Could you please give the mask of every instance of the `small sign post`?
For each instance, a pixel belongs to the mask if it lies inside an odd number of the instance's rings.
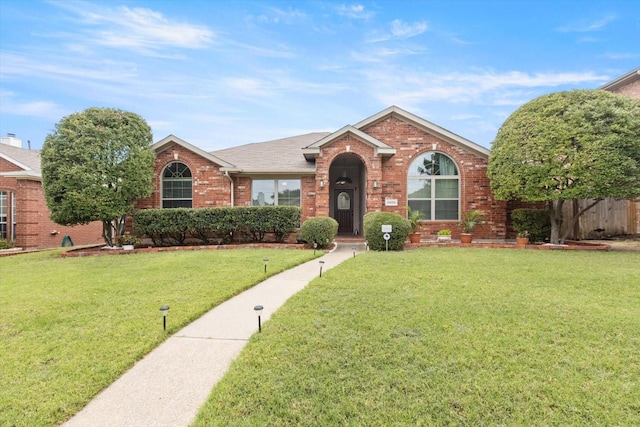
[[[392,232],[392,225],[383,225],[381,226],[381,230],[383,234],[383,237],[385,241],[385,251],[388,251],[388,242],[390,238],[390,234],[388,234]]]

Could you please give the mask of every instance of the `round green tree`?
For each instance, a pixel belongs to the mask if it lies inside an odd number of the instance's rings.
[[[531,202],[546,202],[551,220],[551,243],[562,243],[581,214],[606,197],[628,199],[640,196],[640,101],[602,90],[576,90],[555,93],[536,98],[515,111],[502,125],[492,146],[489,160],[488,173],[495,196],[500,200],[511,200],[518,199]],[[564,200],[593,199],[595,200],[572,218],[561,218]],[[564,220],[567,224],[565,233],[560,237],[560,225]]]
[[[46,137],[41,154],[42,179],[47,205],[51,213],[51,219],[58,224],[65,225],[85,224],[92,221],[103,221],[103,237],[107,245],[112,246],[117,235],[121,234],[124,218],[133,208],[134,200],[150,196],[153,189],[154,154],[151,148],[152,140],[151,130],[146,121],[134,113],[108,108],[90,108],[65,117],[56,125],[55,130]]]

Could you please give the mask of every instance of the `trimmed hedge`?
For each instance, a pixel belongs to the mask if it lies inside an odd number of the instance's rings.
[[[365,215],[363,221],[365,237],[368,245],[371,250],[382,251],[386,250],[386,243],[383,237],[384,233],[381,232],[381,225],[392,225],[392,230],[388,244],[388,250],[402,250],[410,232],[410,221],[398,214],[387,212],[372,212]]]
[[[309,244],[317,243],[319,248],[326,248],[334,239],[338,230],[338,223],[335,219],[328,217],[313,217],[307,219],[302,225],[298,240],[302,241]]]
[[[550,216],[548,211],[544,209],[514,209],[511,214],[512,224],[513,229],[518,233],[528,231],[529,235],[529,240],[532,242],[544,242],[550,240],[551,230]]]
[[[253,241],[260,242],[264,240],[266,234],[272,233],[276,242],[283,242],[291,232],[295,231],[300,221],[301,211],[299,207],[285,206],[271,206],[265,207],[184,208],[166,209],[145,209],[136,211],[133,215],[133,228],[136,234],[142,236],[148,236],[156,246],[173,245],[184,245],[189,238],[199,239],[204,244],[210,244],[212,237],[217,244],[229,243],[235,237],[249,236]]]

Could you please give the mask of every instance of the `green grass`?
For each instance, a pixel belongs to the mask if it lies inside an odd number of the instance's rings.
[[[525,251],[451,248],[432,248],[398,253],[366,253],[335,267],[287,302],[253,338],[215,389],[198,416],[195,426],[400,425],[640,425],[640,253],[602,253],[571,251]]]
[[[312,251],[286,250],[239,249],[223,251],[183,251],[115,256],[68,258],[57,257],[59,251],[30,254],[0,258],[0,425],[39,426],[57,425],[76,413],[93,397],[168,336],[215,306],[264,279],[263,257],[269,258],[268,273],[273,274],[313,258]],[[166,334],[163,329],[159,306],[170,305]]]

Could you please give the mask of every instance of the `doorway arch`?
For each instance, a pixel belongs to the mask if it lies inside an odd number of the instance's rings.
[[[329,169],[329,208],[330,216],[338,222],[338,234],[347,235],[358,235],[362,233],[362,219],[366,211],[366,166],[358,155],[351,153],[343,153],[334,158]]]

